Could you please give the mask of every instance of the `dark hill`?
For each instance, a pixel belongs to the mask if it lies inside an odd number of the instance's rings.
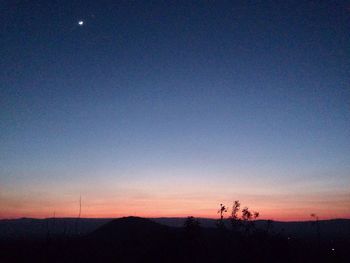
[[[135,239],[139,238],[144,240],[145,239],[154,239],[155,237],[167,235],[171,232],[172,228],[155,222],[145,218],[137,217],[124,217],[122,218],[115,219],[107,223],[96,230],[89,235],[90,238],[99,239],[111,239],[115,240],[128,239]]]
[[[169,262],[174,257],[175,253],[176,242],[179,230],[177,229],[162,225],[148,219],[136,217],[125,217],[110,221],[93,232],[83,239],[82,243],[85,253],[83,262],[95,262],[95,260],[103,262],[109,262],[113,259],[117,262],[139,262],[143,261],[154,262]]]

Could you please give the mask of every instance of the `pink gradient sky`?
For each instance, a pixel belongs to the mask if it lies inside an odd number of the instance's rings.
[[[192,178],[173,176],[169,178],[160,179],[156,176],[151,176],[143,180],[137,179],[121,184],[109,177],[108,182],[88,181],[74,185],[74,181],[69,184],[55,185],[49,184],[45,185],[39,184],[35,187],[30,188],[24,185],[13,188],[1,188],[0,201],[0,218],[7,218],[30,217],[41,218],[52,217],[55,213],[55,217],[76,217],[79,210],[79,195],[82,195],[82,217],[118,217],[130,215],[148,217],[182,217],[189,216],[214,218],[218,216],[217,212],[220,202],[231,207],[233,200],[240,200],[242,207],[247,206],[252,210],[259,211],[262,219],[268,219],[288,221],[311,219],[310,214],[315,212],[320,219],[341,218],[350,218],[350,195],[345,187],[337,191],[332,191],[332,187],[324,188],[315,188],[315,183],[285,182],[289,186],[279,187],[270,180],[262,180],[254,185],[249,185],[239,180],[234,183],[228,181],[219,183],[206,179],[196,181]],[[312,184],[316,190],[312,191]]]
[[[321,219],[350,217],[350,61],[349,14],[345,1],[321,1],[320,8],[311,1],[272,1],[258,1],[200,1],[198,5],[182,1],[171,6],[165,1],[111,1],[107,5],[96,1],[59,1],[59,13],[49,3],[34,5],[29,1],[9,1],[8,12],[1,13],[0,71],[0,218],[33,217],[75,217],[78,213],[78,199],[82,196],[82,217],[113,217],[135,215],[152,217],[165,216],[188,216],[215,217],[220,203],[230,206],[234,200],[240,200],[242,205],[261,212],[261,217],[279,220],[310,220],[310,213],[316,213]],[[82,18],[84,26],[77,25]]]

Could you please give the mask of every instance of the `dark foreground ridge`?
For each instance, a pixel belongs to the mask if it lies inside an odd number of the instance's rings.
[[[0,262],[349,262],[350,256],[348,247],[350,247],[349,220],[336,220],[326,221],[321,224],[321,236],[316,235],[314,227],[307,222],[292,223],[291,229],[296,228],[299,232],[309,228],[311,232],[304,235],[291,235],[277,223],[274,230],[270,222],[261,220],[250,226],[243,226],[244,231],[237,231],[228,225],[214,225],[215,221],[175,219],[158,219],[158,222],[167,223],[167,225],[158,223],[153,220],[137,217],[125,217],[117,219],[103,219],[104,221],[94,220],[94,227],[88,219],[82,219],[78,225],[76,219],[70,224],[79,234],[62,235],[60,229],[55,236],[52,231],[47,231],[46,238],[30,236],[18,239],[1,239],[0,244]],[[328,235],[325,227],[334,226],[340,227],[343,235],[336,234]],[[35,223],[37,228],[40,221],[31,222],[29,218],[21,221],[14,221],[17,223],[25,221],[27,228],[30,222]],[[84,229],[83,223],[89,224],[90,231],[83,233],[78,229]],[[4,220],[0,220],[0,229],[4,230]],[[57,222],[64,219],[55,219],[56,226],[66,221]],[[11,221],[6,220],[7,227]],[[168,225],[175,225],[178,227],[172,227]],[[51,222],[47,220],[42,222]]]
[[[81,218],[77,220],[77,218],[49,218],[45,219],[23,218],[17,219],[4,219],[0,220],[0,240],[12,240],[35,239],[46,239],[48,234],[55,237],[73,237],[77,235],[87,235],[115,219],[109,218]],[[292,236],[302,238],[315,236],[315,228],[312,221],[300,221],[292,222],[270,221],[272,231],[287,236]],[[330,220],[320,220],[319,222],[322,232],[322,236],[326,238],[350,237],[350,219],[332,219]],[[178,218],[165,217],[161,218],[150,218],[151,221],[167,226],[179,228],[183,227],[186,218]],[[201,218],[197,218],[202,228],[216,228],[217,219]],[[256,220],[256,227],[260,229],[265,229],[269,221],[267,220]],[[226,226],[230,228],[230,224],[227,219]],[[127,217],[130,218],[139,218],[137,217]]]

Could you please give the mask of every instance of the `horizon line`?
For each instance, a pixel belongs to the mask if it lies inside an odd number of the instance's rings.
[[[175,217],[170,217],[172,216],[166,217],[163,216],[159,217],[146,217],[131,215],[127,216],[113,217],[22,217],[4,218],[0,218],[0,220],[12,220],[29,219],[38,220],[67,219],[75,219],[79,220],[84,219],[112,219],[110,220],[116,219],[132,217],[136,217],[148,219],[184,219],[189,217],[191,216]],[[297,220],[284,220],[264,219],[256,219],[251,221],[270,221],[268,220],[275,222],[287,222],[285,223],[292,222],[312,222],[316,221],[311,219],[305,220],[307,219]],[[338,218],[318,219],[318,221],[344,220],[350,220],[350,218],[346,218],[346,217],[341,218],[337,217]],[[194,218],[199,219],[220,220],[220,218],[206,217],[195,217],[194,215]],[[224,220],[228,220],[231,218],[224,218]]]

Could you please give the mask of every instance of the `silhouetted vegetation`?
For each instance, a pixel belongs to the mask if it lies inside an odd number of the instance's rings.
[[[220,218],[217,223],[217,227],[220,229],[221,229],[225,228],[224,219],[224,215],[228,210],[225,205],[221,204],[220,205],[220,209],[218,211],[219,215],[220,213]]]

